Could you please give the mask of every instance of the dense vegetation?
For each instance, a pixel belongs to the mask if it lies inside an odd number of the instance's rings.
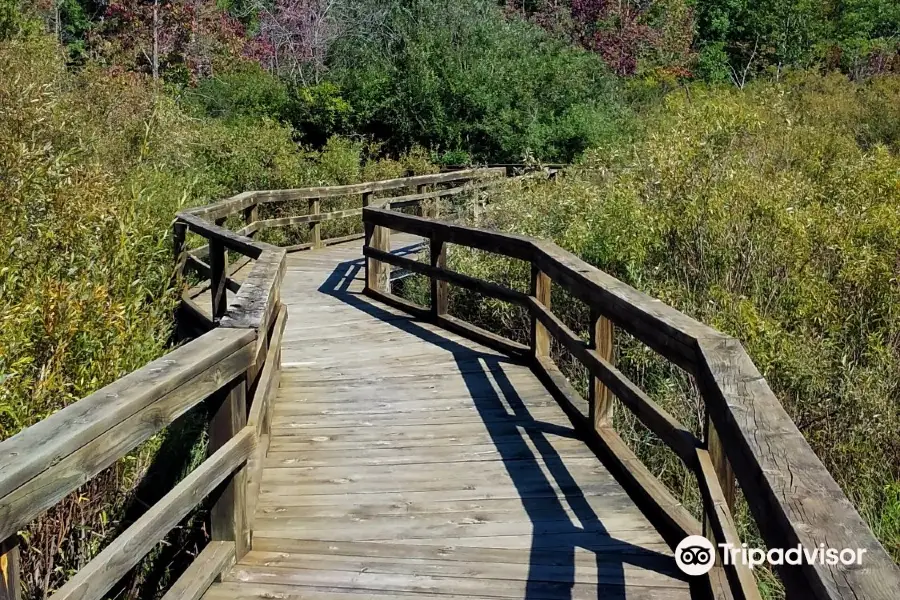
[[[581,164],[557,182],[513,187],[496,196],[485,224],[555,239],[585,259],[742,340],[808,439],[894,556],[900,560],[900,414],[900,287],[900,158],[900,5],[890,0],[857,0],[842,3],[651,0],[646,2],[438,0],[59,0],[29,3],[0,0],[0,238],[6,249],[0,270],[0,439],[8,436],[166,351],[173,305],[168,227],[176,209],[247,189],[342,183],[401,175],[469,161],[578,160]],[[24,532],[27,597],[41,597],[93,554],[148,500],[154,454],[165,451],[165,437],[151,443]],[[689,385],[623,336],[618,359],[635,378],[688,423],[697,424]],[[149,564],[120,590],[129,597],[151,597],[179,553],[191,552],[193,539],[185,532],[156,565]],[[496,328],[521,328],[523,318],[500,305],[457,294],[453,308]],[[633,442],[689,504],[697,501],[652,438],[624,419]],[[458,267],[521,285],[527,274],[479,255],[454,254]],[[582,310],[571,298],[553,298],[573,326],[584,326]]]

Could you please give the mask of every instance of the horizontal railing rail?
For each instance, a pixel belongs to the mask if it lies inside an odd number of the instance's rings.
[[[803,564],[778,569],[789,597],[831,599],[895,599],[900,589],[900,571],[802,436],[738,341],[640,292],[549,242],[369,207],[364,210],[366,273],[366,294],[527,361],[559,402],[577,428],[673,548],[686,536],[703,534],[716,543],[742,547],[733,514],[737,483],[768,548],[849,548],[866,550],[862,565]],[[699,388],[708,418],[701,439],[667,412],[613,365],[614,327],[619,327],[692,376]],[[623,405],[679,457],[696,478],[705,515],[699,522],[640,461],[612,426],[614,405]],[[532,320],[528,347],[448,315],[449,283],[526,308]],[[533,274],[528,294],[454,271],[447,267],[447,246],[451,243],[529,262]],[[756,599],[760,597],[752,572],[741,563],[724,565],[721,559],[708,577],[706,592],[715,597]],[[551,311],[550,300],[551,285],[558,285],[591,308],[590,343],[586,343]],[[388,264],[429,277],[431,306],[421,306],[391,294]],[[590,373],[589,398],[585,401],[557,367],[550,354],[550,339],[555,339]],[[423,236],[431,246],[429,264],[390,253],[390,231]]]
[[[258,425],[246,421],[247,381],[257,359],[258,332],[247,328],[216,328],[176,349],[0,443],[0,539],[4,539],[5,596],[18,598],[18,573],[9,568],[18,566],[18,531],[192,409],[204,403],[210,416],[208,457],[50,596],[54,599],[100,599],[202,501],[212,495],[211,529],[214,540],[227,542],[231,557],[247,550],[249,543],[246,503],[242,499],[248,480],[247,465],[262,435]],[[252,405],[267,404],[272,385],[258,386]]]

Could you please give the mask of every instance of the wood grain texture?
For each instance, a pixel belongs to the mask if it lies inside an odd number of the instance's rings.
[[[430,290],[431,310],[432,318],[436,320],[439,316],[447,314],[449,307],[449,291],[447,282],[432,276],[430,282]],[[436,270],[446,270],[447,264],[447,248],[442,239],[435,235],[430,238],[430,266]]]
[[[698,448],[697,455],[697,477],[704,506],[705,519],[704,524],[704,536],[718,544],[729,544],[734,548],[740,548],[741,542],[732,516],[730,502],[719,482],[719,475],[709,452]],[[762,600],[757,584],[752,572],[748,566],[740,562],[726,566],[723,559],[720,563],[724,569],[733,595],[737,600]]]
[[[101,460],[95,452],[83,450],[93,443],[99,448],[107,448],[112,439],[103,440],[105,434],[123,439],[124,453],[160,429],[166,422],[154,423],[152,418],[139,416],[141,412],[166,399],[177,413],[181,403],[191,406],[245,369],[249,362],[255,334],[249,331],[232,330],[228,331],[215,330],[156,360],[0,443],[0,528],[7,537],[101,469],[120,457],[117,451]],[[84,463],[75,455],[80,451],[90,460]],[[167,411],[160,409],[153,418]],[[73,473],[63,478],[63,472]]]
[[[247,276],[241,283],[241,287],[221,321],[220,327],[227,328],[267,329],[276,313],[281,284],[284,277],[286,265],[285,260],[286,252],[280,248],[273,251],[266,251],[256,260]]]
[[[253,342],[197,375],[191,380],[155,401],[78,448],[73,449],[57,462],[51,464],[37,476],[12,491],[2,499],[0,506],[0,529],[8,535],[16,531],[85,483],[102,470],[108,467],[229,382],[242,375],[250,361],[253,347]]]
[[[251,191],[244,192],[218,202],[186,210],[185,213],[198,217],[210,222],[214,222],[219,219],[244,211],[249,208],[254,207],[257,203],[256,192]]]
[[[102,598],[106,592],[164,538],[166,534],[208,495],[242,465],[252,453],[256,442],[255,434],[251,428],[245,428],[227,442],[189,474],[158,502],[114,540],[55,593],[51,596],[51,600],[94,600]]]
[[[493,336],[447,314],[436,320],[425,307],[413,307],[388,294],[362,295],[366,279],[360,243],[289,255],[280,299],[291,313],[282,338],[282,378],[274,404],[253,519],[252,551],[237,563],[221,584],[213,584],[206,597],[250,597],[271,592],[305,597],[323,592],[369,596],[476,597],[483,592],[501,597],[556,597],[569,587],[593,598],[600,592],[623,598],[687,598],[689,585],[676,573],[669,548],[576,432],[524,361],[512,360],[480,342]],[[401,234],[390,236],[391,250],[413,247],[414,238]],[[494,341],[525,356],[529,349],[493,335]],[[402,313],[409,308],[421,319]],[[396,299],[391,306],[379,299]]]
[[[225,247],[246,256],[256,259],[269,245],[254,241],[248,237],[240,235],[225,228],[208,221],[204,218],[183,211],[176,216],[179,221],[186,224],[191,231],[206,238],[211,242],[214,240],[220,243]]]
[[[590,341],[589,346],[606,364],[614,365],[614,327],[611,321],[605,317],[595,308],[591,309]],[[595,429],[612,423],[614,413],[615,401],[614,394],[603,382],[599,377],[592,375],[589,387],[589,404],[591,416]]]
[[[425,275],[443,285],[446,290],[446,282],[477,292],[477,293],[523,306],[527,303],[528,294],[447,269],[444,267],[432,265],[389,253],[372,247],[367,247],[363,250],[365,256],[380,263],[398,266],[414,273]]]
[[[783,568],[779,572],[789,591],[815,598],[896,598],[900,587],[900,571],[804,439],[742,347],[735,339],[719,337],[701,340],[700,349],[704,365],[698,374],[698,382],[706,400],[708,413],[721,439],[728,441],[725,452],[765,540],[770,547],[790,548],[801,544],[805,547],[858,548],[866,550],[863,565],[811,565]]]
[[[551,337],[544,320],[538,316],[551,314],[551,279],[535,265],[532,265],[530,294],[533,299],[531,314],[531,333],[530,337],[532,354],[534,360],[550,356],[551,342]]]
[[[247,425],[254,428],[258,436],[268,432],[268,424],[271,420],[270,413],[275,394],[279,386],[281,372],[280,359],[281,345],[287,318],[287,310],[286,306],[281,306],[272,331],[268,349],[268,355],[258,379],[247,420]]]
[[[239,559],[249,550],[250,538],[249,519],[247,515],[247,469],[239,469],[220,492],[210,511],[210,536],[213,541],[233,541],[235,546],[235,556]],[[246,380],[242,376],[219,394],[223,397],[218,406],[213,408],[209,429],[208,453],[212,456],[221,448],[225,446],[245,428],[247,416],[246,405]],[[252,434],[256,441],[256,428],[246,427]]]
[[[209,269],[211,304],[211,314],[214,322],[218,322],[225,314],[227,307],[227,300],[226,283],[227,275],[226,271],[227,267],[227,256],[225,246],[217,239],[211,239],[209,246],[209,256],[210,260]]]
[[[211,541],[207,545],[164,595],[162,600],[199,600],[212,584],[220,577],[221,573],[232,566],[235,560],[234,542]]]
[[[390,293],[389,269],[387,264],[375,258],[365,258],[366,278],[366,287],[370,290],[381,293]],[[366,247],[378,251],[388,251],[390,247],[390,229],[366,223]]]

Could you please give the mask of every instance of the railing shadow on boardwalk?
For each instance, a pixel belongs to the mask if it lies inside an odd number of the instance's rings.
[[[606,529],[546,435],[577,438],[576,431],[570,427],[533,420],[525,403],[500,367],[504,363],[515,363],[513,359],[491,352],[478,352],[421,326],[414,317],[397,317],[360,293],[349,290],[353,282],[362,275],[365,258],[340,263],[318,290],[371,316],[452,353],[474,403],[517,491],[523,507],[534,526],[525,599],[571,597],[575,579],[575,553],[579,548],[595,554],[598,573],[598,597],[607,600],[622,600],[626,598],[624,563],[683,579],[670,556],[615,539]],[[574,524],[560,497],[542,468],[541,462],[564,495],[570,511],[581,525]],[[420,244],[394,250],[395,254],[413,254],[421,250]],[[513,411],[509,421],[495,419],[498,411]],[[480,370],[471,366],[478,361],[484,366]],[[510,423],[514,419],[516,425],[511,436]],[[529,445],[528,440],[537,451],[537,456]]]

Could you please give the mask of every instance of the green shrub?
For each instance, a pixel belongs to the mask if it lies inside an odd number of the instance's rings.
[[[239,117],[267,117],[274,120],[279,120],[285,117],[291,100],[286,84],[254,63],[244,63],[229,71],[200,81],[196,87],[187,92],[189,102],[196,105],[207,115],[214,117],[234,118]]]
[[[546,160],[568,160],[593,145],[609,140],[620,132],[626,112],[616,97],[615,82],[598,56],[571,47],[531,24],[515,18],[507,19],[493,1],[473,0],[451,3],[423,0],[406,9],[395,8],[382,35],[373,35],[367,42],[354,37],[333,49],[334,70],[329,75],[340,84],[354,112],[354,129],[384,141],[392,151],[416,143],[439,152],[456,149],[470,153],[476,161],[519,161],[527,152]]]

